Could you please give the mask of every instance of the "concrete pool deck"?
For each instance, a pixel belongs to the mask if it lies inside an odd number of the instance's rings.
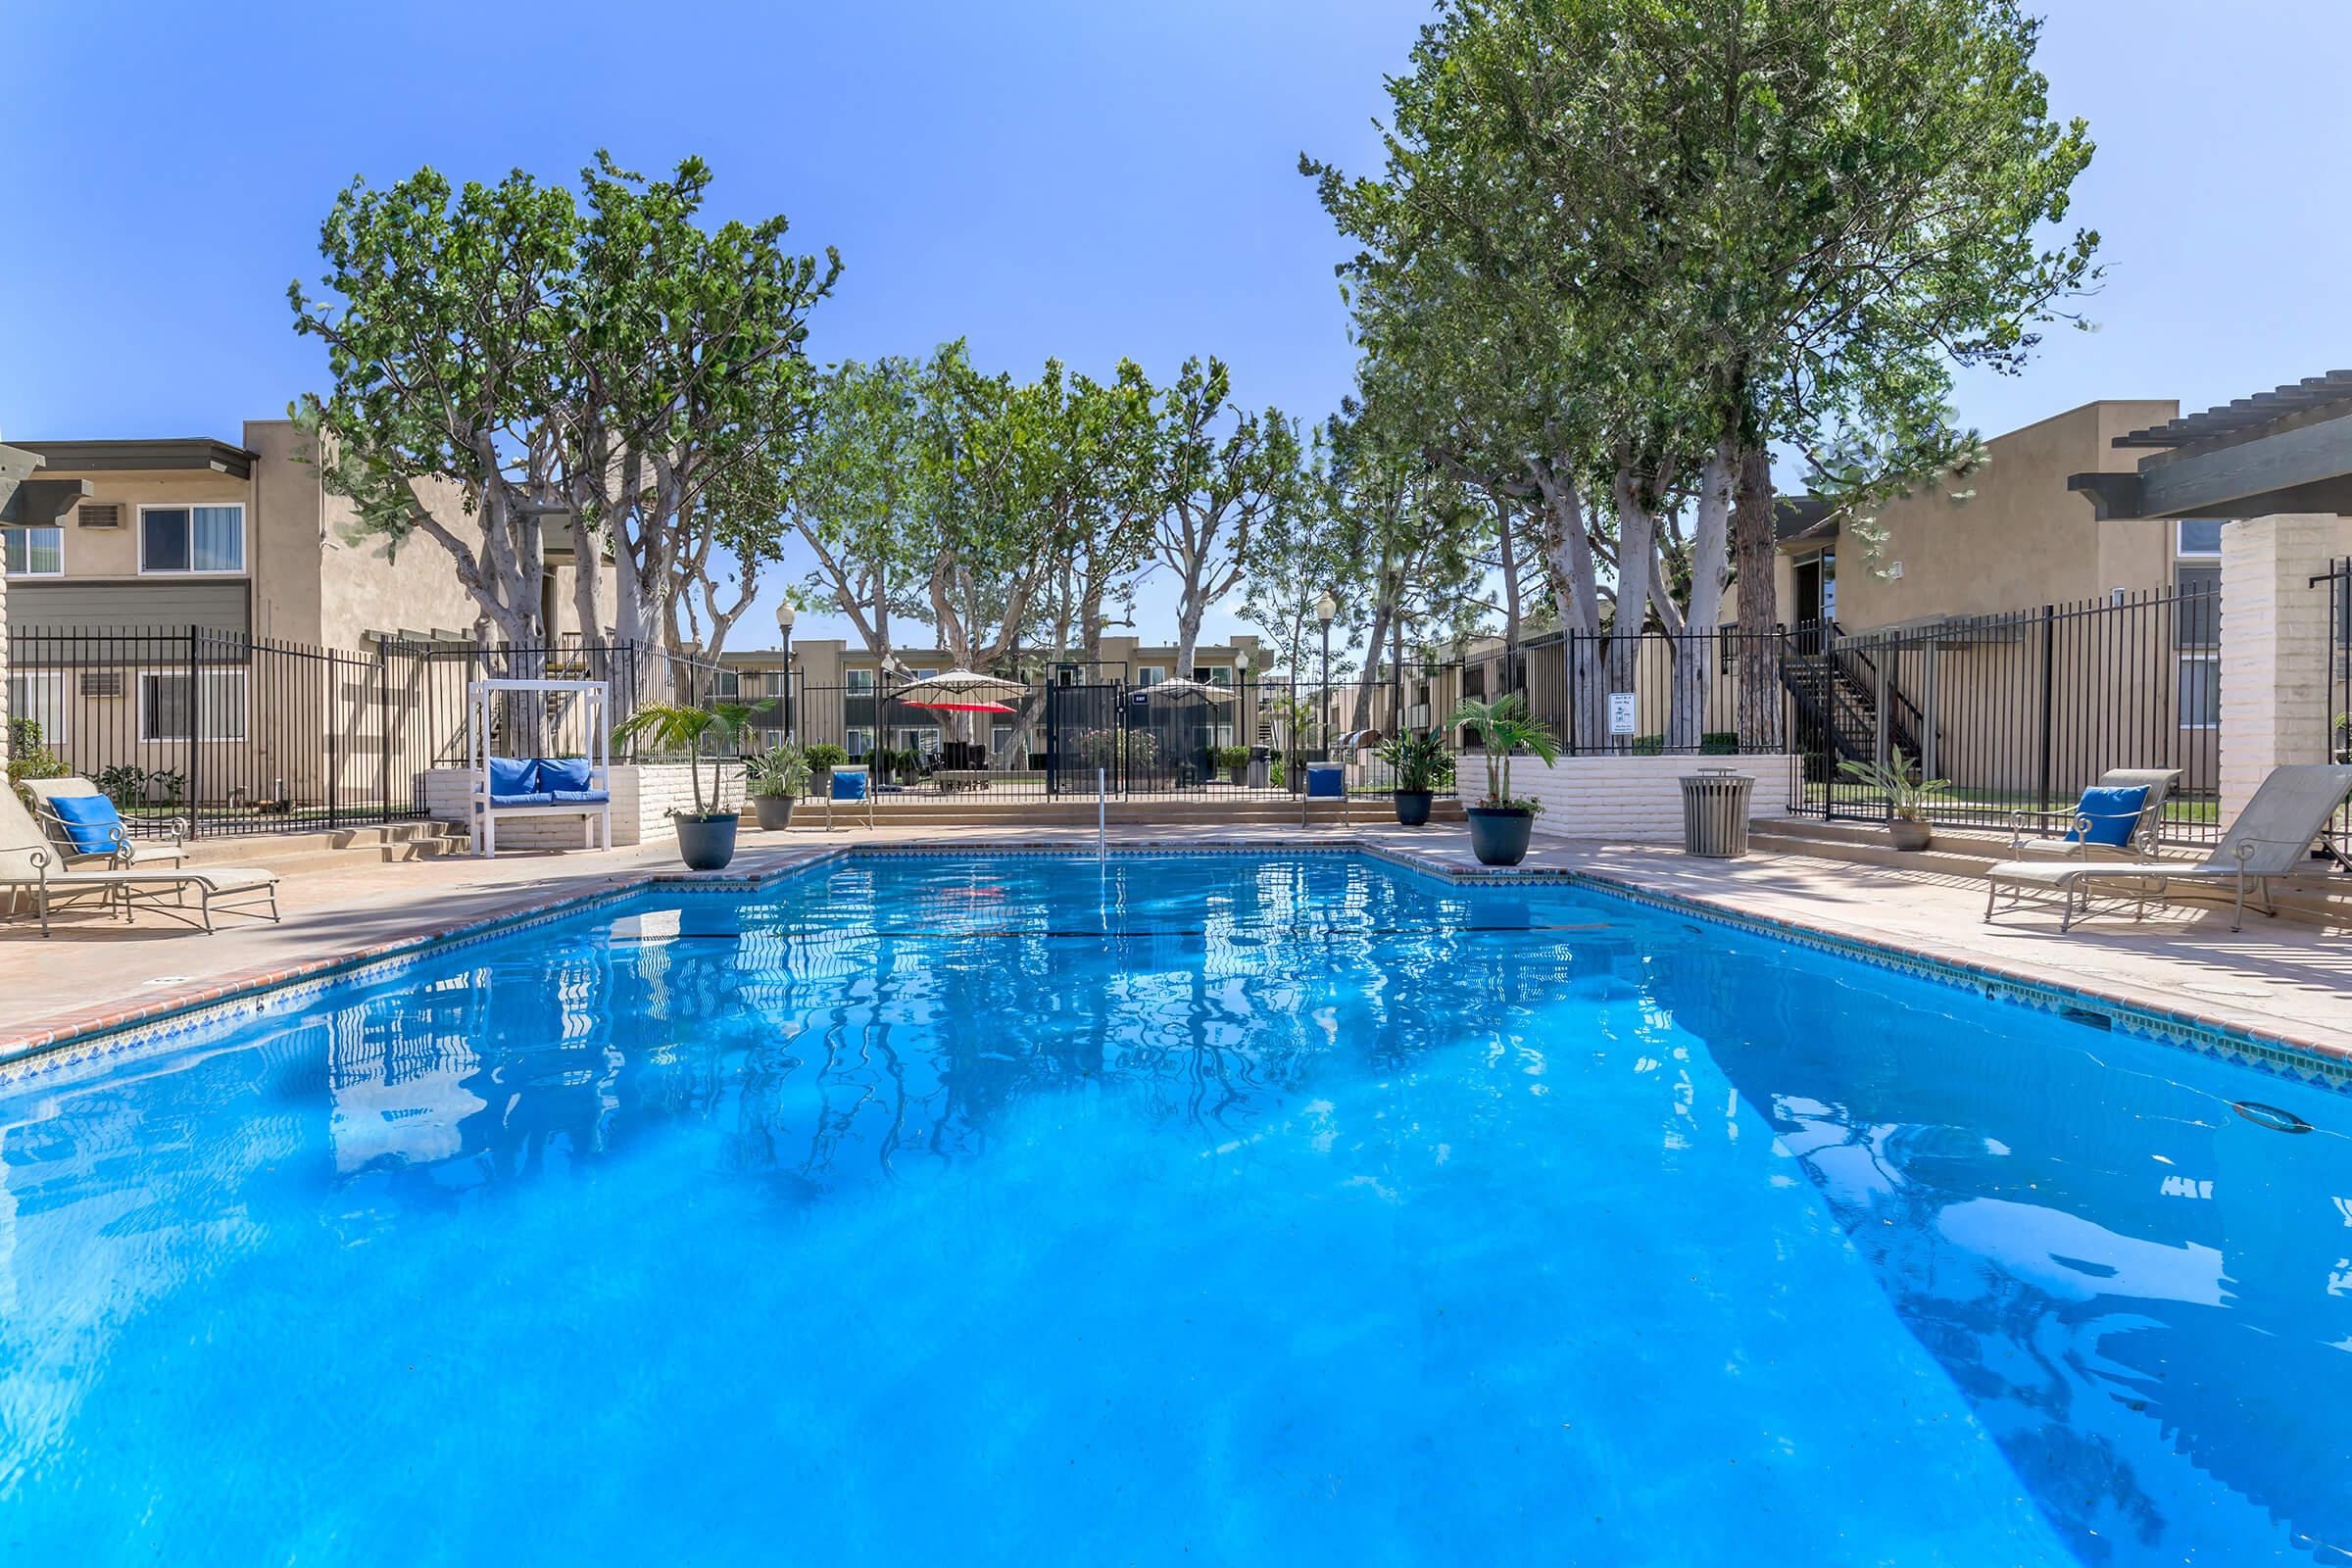
[[[2243,933],[2231,934],[2227,910],[2152,906],[2148,919],[2098,917],[2061,937],[2056,910],[2028,906],[1984,925],[1980,879],[1776,853],[1731,861],[1698,860],[1666,846],[1613,845],[1540,835],[1526,868],[1569,872],[1790,928],[2233,1029],[2352,1061],[2352,932],[2251,915]],[[28,919],[0,923],[0,1059],[412,945],[452,931],[682,872],[667,841],[609,851],[361,864],[288,871],[281,885],[282,924],[226,917],[212,937],[146,910],[131,924],[87,912],[64,916],[46,941]],[[1478,872],[1463,829],[1368,823],[1301,828],[1291,824],[1113,826],[1107,837],[1118,846],[1280,848],[1363,846],[1447,871]],[[1093,847],[1092,827],[911,826],[746,833],[729,878],[769,873],[852,846]]]

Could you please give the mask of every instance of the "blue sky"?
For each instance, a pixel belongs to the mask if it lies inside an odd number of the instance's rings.
[[[13,220],[0,258],[0,435],[36,438],[235,433],[323,379],[317,348],[287,328],[286,283],[315,273],[317,225],[336,189],[356,173],[384,183],[428,162],[457,177],[569,176],[600,144],[642,169],[697,151],[715,166],[715,208],[734,217],[786,211],[807,247],[839,246],[848,270],[811,333],[819,358],[914,352],[960,333],[985,366],[1032,371],[1049,354],[1099,371],[1125,354],[1164,376],[1190,352],[1225,356],[1243,399],[1319,416],[1346,391],[1352,357],[1331,270],[1344,251],[1294,167],[1301,149],[1371,168],[1384,73],[1401,68],[1425,0],[1129,0],[636,6],[614,4],[179,7],[20,0],[11,8],[12,98],[0,130]],[[2100,154],[2078,190],[2077,216],[2103,232],[2108,283],[2085,307],[2099,329],[2056,332],[2023,377],[1965,377],[1960,415],[1991,435],[2095,397],[2176,397],[2196,408],[2352,362],[2352,206],[2334,153],[2352,140],[2341,63],[2352,56],[2352,8],[2331,0],[2249,0],[2228,12],[2194,0],[2052,0],[2042,59],[2057,111],[2089,119]],[[1167,597],[1147,591],[1144,631],[1165,630]],[[738,644],[773,639],[760,614]]]

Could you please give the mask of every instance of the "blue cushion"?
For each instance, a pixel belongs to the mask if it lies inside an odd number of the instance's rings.
[[[577,790],[558,788],[550,792],[553,804],[587,805],[598,805],[609,804],[610,798],[608,791],[581,789]]]
[[[554,795],[543,791],[522,791],[509,794],[492,793],[489,803],[496,808],[508,808],[555,805]]]
[[[1306,793],[1309,799],[1339,799],[1345,796],[1345,764],[1325,764],[1309,763],[1306,768]]]
[[[2146,804],[2148,791],[2145,787],[2092,787],[2084,791],[2074,814],[2090,819],[2087,834],[2071,827],[2064,837],[2064,842],[2118,847],[2127,845]]]
[[[85,854],[112,854],[117,846],[117,833],[122,821],[112,800],[102,795],[52,798],[48,805],[66,827],[69,841],[74,852]]]
[[[830,774],[830,798],[839,801],[858,801],[867,798],[867,775],[862,771],[836,770]]]
[[[566,792],[588,791],[592,788],[593,770],[591,762],[585,758],[538,760],[536,788],[556,793],[561,800]]]
[[[492,757],[488,759],[488,787],[490,796],[500,804],[509,804],[503,797],[520,796],[536,792],[540,787],[537,781],[539,762],[532,759],[511,759]]]

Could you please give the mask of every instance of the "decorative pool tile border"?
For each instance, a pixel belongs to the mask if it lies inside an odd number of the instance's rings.
[[[1115,856],[1361,857],[1455,885],[1554,885],[1584,889],[2047,1011],[2090,1018],[2138,1036],[2313,1086],[2352,1095],[2352,1051],[2185,1011],[2163,1009],[2087,987],[2063,985],[1982,962],[1938,957],[1894,944],[1855,938],[1580,868],[1470,866],[1353,837],[1298,842],[1126,839],[1102,850]],[[216,985],[112,1013],[74,1017],[0,1041],[0,1087],[106,1058],[159,1051],[199,1028],[312,999],[331,986],[374,983],[428,956],[507,936],[658,890],[680,893],[752,891],[854,858],[998,857],[1082,858],[1100,852],[1065,840],[1015,840],[926,844],[856,844],[826,848],[756,871],[702,873],[654,869],[529,906],[503,910],[453,928],[422,933],[279,969],[228,976]]]

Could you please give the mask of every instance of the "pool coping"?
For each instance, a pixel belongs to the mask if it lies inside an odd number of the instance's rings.
[[[1358,838],[1337,837],[1303,845],[1130,840],[1105,847],[1108,855],[1296,856],[1357,855],[1454,885],[1546,885],[1588,888],[1610,896],[2034,1007],[2059,1012],[2321,1088],[2352,1094],[2352,1047],[2180,1008],[2165,1008],[2083,982],[2062,981],[1976,956],[1952,958],[1896,940],[1867,940],[1698,895],[1653,889],[1622,875],[1583,868],[1471,866]],[[999,855],[1084,858],[1099,851],[1060,840],[991,839],[940,844],[851,844],[815,850],[757,870],[705,872],[660,867],[616,875],[606,884],[498,910],[460,925],[419,931],[289,965],[244,971],[130,1005],[42,1019],[0,1038],[0,1087],[106,1057],[167,1048],[176,1036],[298,993],[310,993],[379,968],[390,972],[434,952],[474,944],[661,889],[750,890],[769,886],[847,859]]]

